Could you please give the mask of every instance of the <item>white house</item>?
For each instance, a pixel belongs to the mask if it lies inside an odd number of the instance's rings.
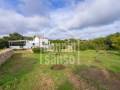
[[[50,42],[47,38],[40,36],[36,36],[32,39],[34,40],[17,40],[9,41],[9,48],[16,49],[28,49],[36,47],[47,48],[49,48],[50,44]]]

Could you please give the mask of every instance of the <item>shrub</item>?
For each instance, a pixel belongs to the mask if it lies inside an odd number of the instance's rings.
[[[47,51],[46,48],[34,48],[31,50],[35,53],[45,53]]]

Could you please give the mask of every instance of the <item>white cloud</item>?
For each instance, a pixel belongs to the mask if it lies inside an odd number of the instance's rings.
[[[75,6],[68,8],[65,10],[66,9],[59,10],[55,12],[51,13],[51,16],[56,25],[62,29],[66,29],[81,28],[93,26],[99,25],[103,25],[106,24],[111,23],[116,20],[119,19],[120,19],[120,5],[119,0],[90,0],[92,1],[88,0],[83,1],[85,2],[80,3]],[[114,4],[114,8],[113,6]]]
[[[77,29],[76,31],[76,29],[70,30],[60,30],[56,28],[55,31],[53,28],[53,30],[50,34],[49,32],[49,37],[50,35],[51,39],[55,39],[60,38],[58,39],[69,38],[76,38],[87,39],[91,39],[100,37],[104,37],[105,36],[113,33],[120,32],[120,20],[116,21],[112,23],[107,25],[97,26],[89,27],[81,29]],[[58,30],[60,31],[57,31]]]
[[[116,21],[112,23],[107,25],[97,26],[86,28],[83,29],[78,31],[76,34],[74,30],[74,34],[78,36],[78,38],[87,39],[91,39],[99,37],[103,37],[110,34],[118,32],[120,32],[120,20]]]
[[[117,32],[120,32],[120,5],[119,0],[82,0],[81,2],[77,3],[74,2],[77,0],[65,0],[65,3],[69,2],[66,5],[66,7],[64,7],[57,9],[51,9],[51,4],[50,0],[20,0],[20,2],[18,5],[18,6],[20,13],[14,10],[8,10],[4,8],[0,7],[0,34],[8,34],[14,32],[19,32],[24,34],[28,34],[30,35],[36,33],[43,33],[50,37],[51,38],[64,38],[72,36],[67,34],[73,34],[73,37],[76,36],[83,39],[91,38],[108,35],[109,34]],[[2,0],[2,4],[3,3],[3,0]],[[1,5],[5,6],[4,5],[4,4]]]
[[[13,11],[8,10],[10,11],[4,9],[0,9],[0,34],[6,34],[14,32],[19,32],[24,34],[30,32],[37,32],[41,30],[46,26],[48,25],[49,21],[50,20],[46,17],[40,16],[36,16],[26,17]]]

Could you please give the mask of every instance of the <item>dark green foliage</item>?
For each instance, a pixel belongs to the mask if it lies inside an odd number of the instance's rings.
[[[9,34],[9,36],[6,36],[1,39],[0,40],[0,48],[8,48],[9,46],[9,45],[8,41],[11,40],[23,40],[24,38],[21,34],[17,33],[11,33],[13,34]]]
[[[106,49],[108,50],[113,49],[112,42],[110,39],[106,39],[105,42],[107,48]]]
[[[51,40],[51,43],[65,43],[65,40]]]
[[[31,50],[35,53],[43,53],[47,52],[46,48],[41,48],[37,47],[39,48],[34,48]]]
[[[67,45],[72,45],[74,49],[78,51],[79,50],[89,50],[87,49],[92,50],[120,50],[120,33],[116,33],[105,37],[98,38],[91,40],[82,40],[78,39],[80,40],[75,39],[71,39],[59,40],[51,40],[51,43],[57,44],[62,43],[64,43],[65,48]],[[56,45],[54,46],[56,47],[55,50],[57,50],[59,53],[61,50],[62,49],[57,49],[57,47],[60,47]]]
[[[91,40],[79,40],[79,44],[77,43],[73,46],[77,49],[75,50],[88,50],[86,49],[93,50],[120,50],[120,33],[115,33],[117,34],[110,35],[106,37],[102,38],[99,38]]]
[[[8,46],[8,41],[4,39],[0,39],[0,49],[7,48]]]
[[[15,32],[16,33],[9,34],[9,36],[4,36],[4,37],[0,39],[0,49],[4,48],[8,48],[9,46],[8,41],[11,40],[32,40],[32,37],[30,37],[24,36],[20,34]]]
[[[120,50],[120,33],[117,33],[113,34],[103,38],[99,38],[91,40],[83,40],[73,39],[57,40],[51,40],[50,42],[54,44],[54,48],[53,48],[55,52],[56,52],[60,53],[62,50],[63,49],[67,49],[65,48],[69,45],[73,47],[74,49],[78,51],[79,50],[89,50],[87,49],[92,50]],[[32,37],[30,37],[24,36],[18,33],[11,33],[13,34],[9,34],[9,36],[4,37],[0,39],[0,48],[5,48],[9,46],[8,43],[9,40],[22,40],[26,39],[28,40],[32,40]]]
[[[9,34],[9,40],[23,40],[24,38],[21,34],[14,32],[16,33]]]

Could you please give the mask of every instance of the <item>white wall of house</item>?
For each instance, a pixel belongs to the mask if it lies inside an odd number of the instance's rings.
[[[49,48],[50,44],[48,39],[46,38],[41,38],[37,36],[31,41],[27,40],[24,41],[26,42],[25,46],[21,47],[22,46],[14,46],[10,45],[9,47],[13,49],[21,49],[22,48],[27,49],[31,48],[36,47]],[[11,44],[12,42],[12,41],[10,42]],[[13,42],[14,42],[15,41],[13,41]],[[18,42],[19,42],[19,41],[18,40]]]
[[[19,46],[9,46],[9,48],[14,49],[21,49],[21,47]]]
[[[49,40],[45,38],[43,38],[35,37],[33,41],[33,42],[35,45],[33,46],[38,47],[48,48],[49,46]]]
[[[26,41],[26,44],[23,48],[27,49],[28,47],[28,49],[33,47],[33,42],[31,41]]]

